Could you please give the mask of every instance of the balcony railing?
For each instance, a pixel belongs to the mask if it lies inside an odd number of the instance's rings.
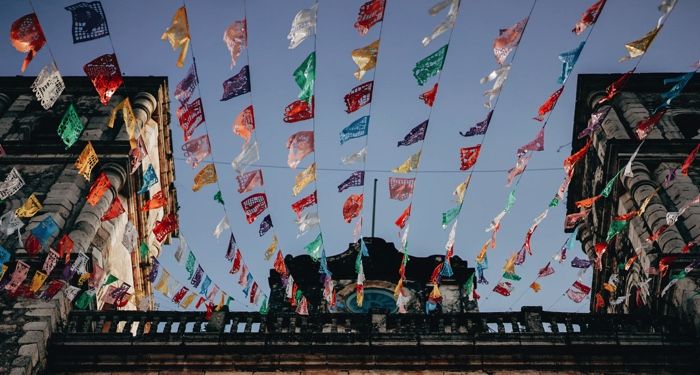
[[[237,312],[216,312],[208,322],[203,313],[193,312],[159,311],[142,312],[134,311],[75,311],[71,313],[65,330],[58,335],[112,335],[132,337],[170,337],[187,334],[212,333],[234,337],[238,335],[250,338],[255,336],[300,335],[326,336],[330,338],[338,334],[374,337],[404,335],[419,336],[452,335],[482,336],[515,335],[530,333],[558,335],[584,335],[588,334],[631,335],[693,336],[693,331],[677,320],[660,317],[629,315],[596,315],[584,313],[543,312],[540,308],[525,308],[517,312],[446,314],[429,316],[416,314],[336,314],[328,313],[305,316],[290,314],[277,314],[261,315],[257,313]]]

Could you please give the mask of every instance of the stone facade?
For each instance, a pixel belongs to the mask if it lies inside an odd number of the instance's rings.
[[[398,271],[403,255],[392,243],[376,237],[363,238],[370,256],[363,257],[363,269],[365,274],[364,291],[364,305],[360,308],[354,302],[357,276],[355,265],[359,249],[357,244],[350,244],[347,250],[341,253],[327,258],[328,267],[335,283],[336,299],[336,312],[367,312],[373,310],[393,312],[397,309],[394,293],[399,276]],[[409,256],[409,260],[406,266],[406,280],[403,286],[404,293],[409,297],[406,307],[407,313],[424,313],[427,299],[433,287],[430,281],[434,268],[444,261],[444,255],[435,255],[426,257]],[[442,277],[439,287],[442,299],[437,311],[449,313],[478,311],[477,301],[470,301],[464,289],[465,282],[474,275],[474,269],[468,267],[468,262],[456,256],[450,260],[454,275],[450,277]],[[308,300],[310,313],[327,312],[328,307],[322,296],[324,287],[319,274],[320,262],[314,262],[309,255],[286,256],[285,263],[291,275]],[[270,287],[269,307],[271,312],[294,312],[293,308],[285,297],[285,287],[278,273],[273,268],[268,279]]]
[[[177,209],[177,199],[173,182],[174,178],[167,81],[164,77],[127,77],[124,85],[105,107],[100,103],[91,82],[86,77],[64,77],[66,89],[50,109],[44,110],[30,90],[34,77],[0,77],[0,142],[6,153],[0,160],[0,179],[16,168],[26,183],[21,189],[0,204],[0,212],[4,214],[16,210],[33,193],[44,206],[32,218],[25,219],[20,238],[17,233],[0,233],[0,244],[13,254],[5,278],[9,278],[17,261],[22,260],[31,266],[25,285],[30,282],[34,271],[41,268],[49,248],[56,249],[62,236],[68,235],[74,244],[70,259],[73,263],[81,252],[88,256],[87,272],[92,272],[98,267],[130,286],[129,293],[133,296],[124,307],[117,307],[102,301],[107,288],[99,288],[92,309],[150,309],[154,307],[151,284],[146,278],[151,266],[150,255],[157,256],[161,246],[151,231],[156,220]],[[46,368],[45,348],[48,338],[64,321],[72,306],[62,291],[47,303],[37,298],[13,297],[1,292],[0,297],[3,316],[0,325],[0,373],[30,373]],[[125,97],[129,97],[136,120],[136,127],[144,142],[148,155],[143,162],[143,167],[132,173],[129,157],[130,143],[125,124],[119,114],[113,128],[107,127],[111,112]],[[58,224],[58,232],[50,237],[37,255],[31,257],[23,247],[23,239],[48,215]],[[57,134],[57,128],[66,110],[72,102],[85,128],[75,144],[67,149]],[[100,158],[88,180],[78,173],[74,162],[89,140]],[[103,171],[112,185],[94,206],[86,203],[86,196],[92,184]],[[128,222],[136,228],[138,244],[143,240],[149,247],[149,256],[142,258],[137,246],[130,246],[122,241]],[[152,164],[160,181],[145,194],[136,194],[143,182],[142,174],[148,164]],[[161,189],[169,202],[166,207],[145,212],[140,210],[146,200]],[[113,220],[100,221],[115,197],[119,197],[126,210]],[[61,277],[65,262],[61,258],[46,282]],[[87,289],[89,283],[83,282],[80,288]],[[69,282],[76,286],[78,276]]]
[[[700,290],[697,283],[699,270],[692,271],[661,297],[662,292],[674,276],[678,274],[689,264],[700,257],[700,249],[695,248],[683,253],[683,248],[690,242],[700,240],[700,205],[691,205],[679,218],[677,222],[661,232],[662,226],[667,225],[666,215],[693,201],[700,192],[700,161],[693,162],[687,176],[680,174],[680,167],[689,153],[700,141],[700,80],[696,76],[674,101],[657,126],[648,136],[631,165],[633,176],[629,177],[620,174],[609,197],[597,201],[581,226],[578,237],[591,260],[596,260],[595,246],[606,241],[608,229],[615,216],[640,210],[646,199],[652,197],[643,213],[630,221],[627,229],[609,241],[602,257],[602,269],[594,272],[592,294],[600,293],[605,306],[596,308],[596,297],[591,298],[591,310],[603,313],[630,313],[660,315],[674,315],[693,323],[700,334]],[[634,74],[621,92],[610,102],[598,106],[597,101],[605,95],[605,88],[620,76],[616,75],[579,75],[573,134],[573,151],[579,150],[587,141],[576,137],[585,127],[592,113],[610,105],[611,110],[603,122],[602,129],[595,133],[591,149],[576,167],[569,189],[567,210],[569,214],[579,212],[574,202],[599,194],[608,182],[627,164],[640,143],[635,136],[634,128],[638,122],[647,118],[662,101],[660,95],[670,89],[671,85],[663,85],[663,80],[680,74],[667,73],[659,74]],[[671,265],[664,275],[660,262]],[[612,304],[615,299],[626,296],[622,303]],[[662,233],[653,241],[648,240],[654,233]],[[665,181],[676,168],[675,178]]]

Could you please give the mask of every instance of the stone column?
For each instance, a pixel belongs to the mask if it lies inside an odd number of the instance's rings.
[[[94,207],[86,203],[75,221],[73,228],[69,235],[74,243],[74,252],[87,251],[90,244],[93,240],[102,223],[100,219],[108,209],[117,192],[121,190],[126,181],[128,175],[122,166],[115,163],[108,163],[101,169],[107,176],[112,186],[105,193],[98,203]]]

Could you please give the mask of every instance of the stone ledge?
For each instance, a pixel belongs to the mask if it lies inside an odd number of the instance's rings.
[[[30,343],[32,344],[27,344],[20,346],[18,353],[19,357],[29,357],[31,361],[32,367],[34,367],[38,364],[39,358],[39,346],[34,343]]]

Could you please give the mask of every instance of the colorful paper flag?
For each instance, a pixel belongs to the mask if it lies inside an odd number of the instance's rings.
[[[558,83],[564,84],[569,76],[575,65],[579,57],[581,52],[585,45],[585,41],[582,41],[577,47],[569,51],[562,53],[558,56],[559,59],[562,63],[562,73],[558,79]]]
[[[424,47],[448,30],[453,28],[456,22],[460,3],[460,0],[442,0],[432,7],[430,8],[428,13],[432,16],[437,14],[449,5],[450,7],[444,20],[434,28],[431,34],[422,39],[422,43]]]
[[[239,21],[235,21],[226,28],[223,35],[223,39],[229,51],[231,60],[231,68],[236,65],[236,62],[243,48],[247,47],[247,23],[245,19]]]
[[[378,38],[377,40],[366,46],[361,48],[356,49],[352,51],[351,56],[353,60],[358,67],[358,70],[354,73],[355,79],[361,80],[364,76],[366,72],[376,67],[377,58],[379,49],[380,41]]]
[[[422,151],[418,151],[397,167],[390,170],[394,173],[403,174],[408,173],[418,168],[420,162],[421,152]]]
[[[293,134],[288,138],[286,147],[289,151],[287,162],[290,168],[295,169],[301,161],[301,160],[312,152],[314,152],[314,131],[300,131]]]
[[[427,79],[438,74],[442,70],[447,53],[448,47],[448,43],[432,54],[416,63],[416,65],[413,70],[413,74],[416,79],[419,86],[422,86],[426,83]]]
[[[31,13],[19,18],[12,23],[10,31],[10,39],[13,46],[18,52],[27,54],[21,67],[21,72],[23,73],[38,51],[47,43],[41,26],[35,13]]]
[[[65,84],[59,71],[54,63],[52,63],[42,68],[42,69],[32,84],[31,88],[44,109],[48,110],[52,107],[65,88]]]
[[[402,146],[406,146],[414,144],[419,141],[423,141],[425,137],[427,130],[428,124],[428,120],[426,120],[409,131],[409,133],[405,135],[404,139],[401,141],[399,141],[397,147]]]
[[[488,127],[490,123],[493,112],[491,109],[484,120],[477,123],[467,131],[463,133],[462,131],[458,133],[464,137],[467,137],[486,134]]]
[[[363,194],[351,194],[346,200],[343,205],[342,214],[343,212],[343,217],[346,223],[350,223],[353,218],[357,217],[361,213],[363,205]]]
[[[192,190],[195,192],[199,191],[202,187],[207,185],[217,183],[218,179],[215,166],[213,163],[209,163],[202,168],[194,177],[194,184]]]
[[[178,9],[173,17],[170,25],[162,35],[161,40],[168,40],[173,50],[181,49],[176,65],[179,68],[183,67],[190,41],[189,28],[185,6],[178,8]]]
[[[494,56],[499,65],[503,65],[509,54],[519,43],[525,28],[528,22],[528,18],[526,18],[521,20],[512,26],[506,29],[499,29],[499,36],[494,40],[493,47]]]
[[[438,89],[438,83],[435,83],[433,87],[429,90],[423,93],[419,96],[419,99],[423,101],[428,107],[432,107],[434,103]]]
[[[251,92],[250,78],[249,71],[249,67],[250,66],[246,65],[235,75],[231,77],[223,82],[223,93],[222,97],[219,101],[226,101],[231,99],[245,94]]]
[[[481,147],[481,144],[471,147],[464,148],[460,148],[460,159],[461,163],[460,170],[464,171],[470,169],[477,162]]]
[[[356,171],[351,174],[347,179],[338,186],[338,191],[339,193],[351,187],[356,187],[364,185],[364,181],[365,171]]]
[[[606,95],[595,104],[600,105],[613,99],[614,96],[626,85],[628,81],[634,73],[636,69],[636,67],[631,70],[627,72],[622,75],[610,85],[606,89]]]
[[[499,68],[493,71],[488,75],[480,80],[480,83],[483,84],[493,81],[493,87],[490,89],[485,91],[482,95],[487,97],[487,101],[483,104],[486,108],[491,109],[492,107],[492,101],[499,95],[502,88],[504,84],[507,79],[511,66],[509,65],[504,65]]]
[[[123,206],[119,196],[115,196],[109,207],[105,213],[100,220],[105,221],[112,220],[120,215],[125,212],[125,208]]]
[[[310,119],[314,117],[314,98],[312,95],[311,100],[311,104],[305,101],[301,100],[297,100],[291,103],[285,107],[283,121],[287,123],[292,123],[306,120]]]
[[[186,159],[186,163],[192,167],[192,168],[196,168],[207,156],[211,154],[211,148],[208,133],[201,136],[191,139],[185,143],[184,143],[182,147],[183,153]]]
[[[298,12],[293,20],[291,28],[287,38],[290,42],[289,49],[294,49],[309,37],[315,35],[316,29],[317,4],[313,4],[309,9],[303,9]]]
[[[538,110],[538,115],[534,119],[538,121],[544,121],[544,115],[552,111],[556,104],[560,96],[563,91],[565,86],[562,86],[550,95],[544,103],[540,106]]]
[[[257,169],[252,171],[237,175],[236,178],[239,186],[237,190],[239,193],[243,193],[251,191],[255,188],[263,185],[264,181],[263,180],[262,170]]]
[[[344,96],[344,101],[346,105],[346,112],[351,113],[366,105],[370,103],[372,99],[373,87],[373,81],[369,81],[355,87],[349,93]]]
[[[415,178],[405,178],[389,177],[389,186],[390,198],[393,199],[403,201],[411,196],[414,188]]]
[[[242,207],[245,214],[247,222],[250,224],[255,221],[258,216],[267,209],[267,198],[265,193],[255,193],[244,199],[241,202]]]
[[[247,145],[255,128],[255,122],[253,105],[250,105],[241,111],[237,116],[234,121],[232,128],[233,133],[239,136],[244,140]]]
[[[188,70],[188,72],[186,75],[176,86],[174,94],[177,100],[183,105],[188,102],[198,85],[198,77],[195,63],[193,63]]]
[[[162,243],[165,238],[171,233],[177,230],[179,226],[177,217],[175,213],[171,213],[167,215],[161,220],[156,221],[153,231],[155,235],[158,242]]]
[[[323,240],[322,235],[320,232],[317,237],[310,243],[304,247],[306,252],[314,261],[318,261],[320,257],[321,251],[323,247]]]
[[[307,185],[316,180],[316,163],[314,162],[308,167],[303,171],[298,174],[295,178],[295,184],[292,190],[294,196],[297,196]]]
[[[109,35],[109,30],[105,14],[100,1],[94,1],[90,2],[80,2],[64,8],[72,13],[72,35],[74,44],[87,41],[98,39]]]
[[[143,182],[141,188],[137,192],[137,194],[142,194],[148,191],[153,186],[158,182],[158,177],[152,164],[149,164],[147,169],[143,175]]]
[[[316,54],[313,50],[297,69],[293,73],[294,78],[301,91],[298,96],[299,99],[310,103],[314,92],[316,61]]]
[[[576,303],[579,303],[589,295],[590,291],[590,287],[587,286],[576,280],[571,287],[566,291],[566,296]]]
[[[412,204],[409,204],[409,205],[402,213],[397,219],[394,224],[400,228],[400,229],[404,229],[404,228],[409,217],[410,217]]]
[[[176,110],[176,116],[178,119],[179,124],[183,131],[184,135],[184,140],[187,142],[194,133],[198,126],[202,124],[205,120],[205,116],[201,97],[189,103],[185,103]]]
[[[301,213],[304,209],[313,205],[317,203],[317,192],[315,191],[307,196],[295,202],[291,206],[292,210],[296,213],[298,219],[301,218]]]
[[[252,142],[244,145],[240,153],[233,159],[231,163],[233,168],[239,175],[245,172],[248,167],[252,164],[256,162],[260,159],[258,145],[256,140]]]
[[[355,29],[363,36],[367,34],[371,27],[383,20],[383,18],[385,7],[385,0],[369,0],[360,7],[357,20],[354,25]]]
[[[347,165],[352,164],[356,162],[363,161],[364,163],[367,151],[367,150],[366,146],[359,151],[346,156],[341,158],[341,160],[342,164]]]
[[[92,170],[98,161],[98,157],[90,141],[88,142],[74,164],[76,169],[78,169],[78,173],[82,175],[85,179],[89,181]]]
[[[544,135],[545,127],[543,126],[537,134],[533,140],[522,146],[517,150],[517,156],[520,157],[524,155],[528,152],[543,151],[544,149]]]
[[[25,201],[22,206],[21,206],[15,210],[15,215],[20,218],[31,218],[44,207],[33,192]]]
[[[123,83],[123,78],[118,63],[117,58],[115,54],[105,54],[91,61],[83,66],[84,71],[93,84],[103,105],[107,105],[112,96]]]
[[[348,140],[368,135],[369,116],[363,116],[353,122],[345,128],[341,130],[340,135],[340,143],[341,145],[348,141]]]
[[[641,38],[637,40],[625,44],[625,48],[627,49],[628,55],[623,57],[619,59],[619,62],[624,62],[624,61],[636,58],[644,54],[654,40],[663,25],[658,25],[648,32]]]
[[[273,229],[273,224],[271,218],[271,217],[268,213],[263,219],[260,224],[259,231],[259,236],[261,237],[265,235],[272,227]]]
[[[579,35],[585,31],[587,27],[595,23],[597,20],[607,0],[598,0],[585,11],[582,15],[580,19],[572,30],[576,35]]]
[[[501,281],[494,287],[493,291],[504,296],[510,296],[511,293],[513,289],[513,287],[511,283],[507,281]]]

